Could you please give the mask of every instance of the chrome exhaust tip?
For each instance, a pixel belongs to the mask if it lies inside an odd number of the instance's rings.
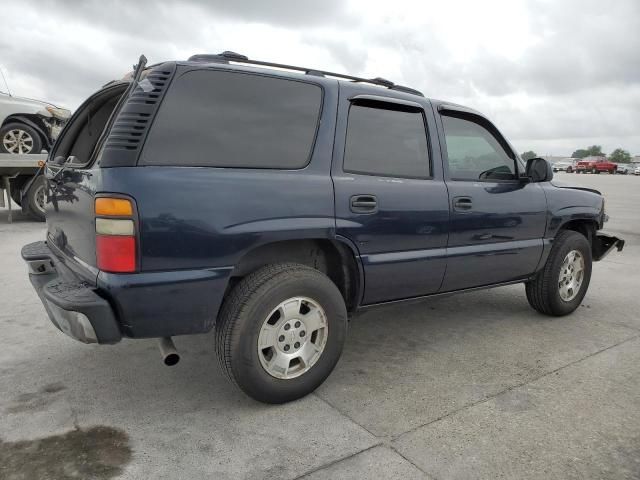
[[[171,337],[163,337],[158,340],[158,345],[163,361],[166,366],[171,366],[175,365],[179,362],[180,358],[174,343]]]

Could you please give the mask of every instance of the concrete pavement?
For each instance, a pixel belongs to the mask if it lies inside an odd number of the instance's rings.
[[[580,309],[566,318],[547,318],[529,308],[521,285],[371,310],[353,319],[343,357],[332,375],[313,395],[284,406],[266,406],[246,398],[223,378],[214,355],[212,334],[176,339],[183,360],[174,368],[163,367],[154,341],[124,341],[114,346],[86,346],[70,340],[52,326],[30,284],[18,252],[23,244],[44,238],[44,227],[17,214],[13,225],[6,224],[6,209],[0,213],[0,479],[47,478],[214,478],[218,479],[371,478],[444,479],[465,478],[577,478],[640,479],[640,177],[559,174],[555,178],[599,189],[605,193],[610,221],[606,228],[628,240],[623,254],[614,253],[594,266],[590,289]]]

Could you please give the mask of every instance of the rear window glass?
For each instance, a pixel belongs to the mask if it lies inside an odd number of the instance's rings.
[[[187,73],[176,79],[163,102],[146,142],[141,161],[144,165],[178,165],[249,168],[300,169],[308,164],[318,124],[323,92],[319,86],[302,82],[251,74],[200,70]]]
[[[355,104],[350,107],[344,158],[344,171],[368,175],[413,178],[429,178],[429,159],[427,137],[422,110],[404,108],[390,104],[380,104],[376,107]]]

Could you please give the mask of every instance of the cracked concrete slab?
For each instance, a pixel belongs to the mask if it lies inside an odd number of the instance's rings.
[[[439,479],[494,479],[498,478],[557,479],[640,479],[640,338],[635,338],[549,375],[402,436],[393,444],[396,448],[424,470]]]
[[[377,478],[391,480],[429,480],[430,478],[423,472],[390,448],[385,446],[376,446],[309,474],[299,478],[306,480],[359,480],[365,478]]]
[[[176,340],[183,354],[182,362],[171,370],[161,364],[154,341],[128,341],[109,347],[82,345],[52,331],[34,333],[40,340],[27,346],[32,356],[25,356],[17,363],[4,358],[12,371],[0,376],[0,431],[4,440],[30,439],[35,441],[78,425],[85,427],[101,426],[123,430],[128,434],[134,461],[124,471],[122,478],[291,478],[374,445],[377,439],[314,395],[283,406],[263,405],[249,399],[222,377],[212,350],[213,340],[208,334]]]
[[[546,373],[637,334],[635,330],[601,321],[582,314],[582,308],[575,314],[561,319],[544,317],[529,308],[521,285],[408,305],[391,307],[369,312],[353,322],[343,357],[337,369],[318,391],[320,396],[376,435],[393,436],[434,420],[447,413],[512,387],[537,378]]]

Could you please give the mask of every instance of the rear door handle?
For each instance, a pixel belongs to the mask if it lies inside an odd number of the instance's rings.
[[[467,197],[463,196],[461,197],[454,197],[453,202],[454,211],[455,210],[462,210],[464,211],[472,209],[472,201],[471,197]]]
[[[355,195],[350,198],[350,208],[353,213],[375,213],[377,210],[377,198],[373,195]]]

